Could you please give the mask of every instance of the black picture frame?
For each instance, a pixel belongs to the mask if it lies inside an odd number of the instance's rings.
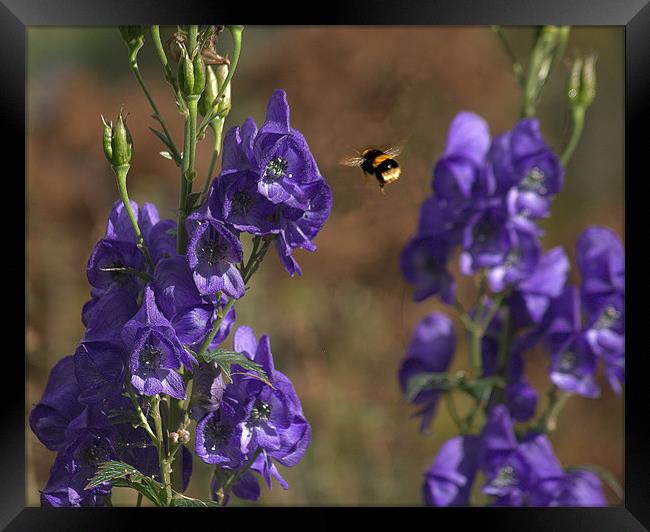
[[[26,175],[26,159],[15,155],[26,152],[26,116],[25,93],[26,28],[33,26],[114,26],[120,24],[169,24],[206,22],[262,24],[483,25],[531,25],[550,24],[622,26],[625,32],[625,216],[627,280],[635,289],[628,294],[627,304],[635,310],[626,312],[628,352],[625,393],[625,494],[624,507],[547,509],[438,508],[393,508],[401,513],[434,511],[434,514],[420,514],[427,526],[456,527],[477,526],[484,530],[541,530],[638,531],[650,526],[650,427],[646,415],[648,402],[645,342],[642,334],[644,301],[649,301],[643,275],[644,261],[633,259],[632,253],[642,253],[645,226],[643,183],[648,173],[646,160],[650,77],[650,4],[645,0],[518,0],[401,0],[332,1],[312,6],[287,2],[261,4],[159,0],[59,0],[3,0],[0,4],[0,108],[5,135],[0,147],[0,157],[4,163],[4,205],[16,205],[20,194],[25,194],[26,209],[28,190],[20,185],[19,175]],[[16,351],[6,348],[1,378],[3,393],[0,432],[0,525],[9,530],[106,530],[134,528],[134,509],[49,509],[25,507],[25,387],[19,376],[25,364]],[[316,513],[329,515],[329,523],[338,524],[360,510],[367,517],[383,519],[386,509],[329,508],[326,513],[317,509],[300,509],[296,525],[310,524]],[[225,518],[248,523],[278,518],[276,509],[231,508],[225,513],[209,515],[221,527]],[[15,229],[20,217],[4,213],[3,236],[10,256],[16,260],[21,244],[26,247],[26,233]],[[147,510],[146,526],[151,527],[159,519],[167,529],[194,526],[182,509],[160,514]],[[5,308],[12,319],[19,320],[14,297],[6,293]],[[9,261],[9,271],[4,275],[5,288],[19,290],[19,284],[9,281],[18,269]],[[19,326],[5,324],[7,335],[18,336]]]

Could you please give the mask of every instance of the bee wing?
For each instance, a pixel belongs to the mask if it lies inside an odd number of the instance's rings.
[[[364,161],[364,158],[360,156],[351,156],[343,158],[339,161],[339,164],[352,167],[358,167],[362,165]]]
[[[383,150],[385,154],[392,158],[396,158],[402,153],[404,146],[404,142],[391,146],[387,147]]]

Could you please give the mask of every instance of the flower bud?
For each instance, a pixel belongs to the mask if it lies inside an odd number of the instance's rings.
[[[144,26],[138,25],[131,25],[127,26],[118,26],[121,35],[130,50],[138,49],[142,47],[144,43]]]
[[[189,442],[191,436],[189,431],[183,428],[182,428],[178,430],[178,439],[180,443],[185,444]]]
[[[108,161],[113,168],[130,164],[133,152],[133,145],[130,133],[126,125],[126,122],[121,112],[115,126],[111,123],[107,123],[102,116],[104,126],[103,135],[103,144],[104,152]]]
[[[178,65],[178,78],[179,86],[185,96],[200,96],[204,89],[206,84],[206,68],[201,53],[195,51],[192,58],[184,49]]]
[[[586,108],[592,104],[596,94],[596,73],[595,69],[596,57],[595,53],[585,57],[577,57],[573,62],[567,88],[567,96],[570,106]]]
[[[204,117],[212,111],[219,116],[224,117],[229,113],[231,106],[231,102],[230,81],[221,95],[218,102],[216,100],[218,94],[228,74],[228,67],[225,63],[219,65],[206,67],[206,83],[204,91],[199,102],[199,110]]]

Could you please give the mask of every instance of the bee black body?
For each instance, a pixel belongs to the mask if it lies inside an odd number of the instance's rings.
[[[381,188],[386,184],[397,180],[400,174],[400,170],[398,162],[381,150],[375,149],[369,149],[362,152],[363,162],[361,165],[362,170],[367,174],[375,176]]]

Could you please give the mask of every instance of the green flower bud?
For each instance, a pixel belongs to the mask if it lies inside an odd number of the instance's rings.
[[[105,155],[110,165],[115,168],[121,166],[129,165],[133,152],[133,146],[132,139],[124,118],[121,112],[115,126],[111,123],[107,123],[102,116],[102,120],[104,125],[103,132],[103,147]]]
[[[206,117],[212,110],[217,115],[224,117],[229,113],[231,106],[230,81],[219,99],[219,103],[215,100],[228,74],[228,66],[224,64],[214,66],[206,65],[206,81],[205,88],[201,96],[198,107],[202,115]]]
[[[144,30],[144,26],[136,25],[131,26],[119,26],[118,28],[123,39],[131,51],[132,50],[139,50],[143,46],[145,33]]]
[[[185,96],[200,96],[204,89],[206,84],[206,68],[201,53],[196,50],[192,59],[185,49],[183,51],[178,66],[178,78],[179,86]]]
[[[596,73],[595,69],[596,57],[595,53],[585,57],[577,57],[573,62],[567,88],[567,96],[570,106],[586,108],[592,104],[596,94]]]

